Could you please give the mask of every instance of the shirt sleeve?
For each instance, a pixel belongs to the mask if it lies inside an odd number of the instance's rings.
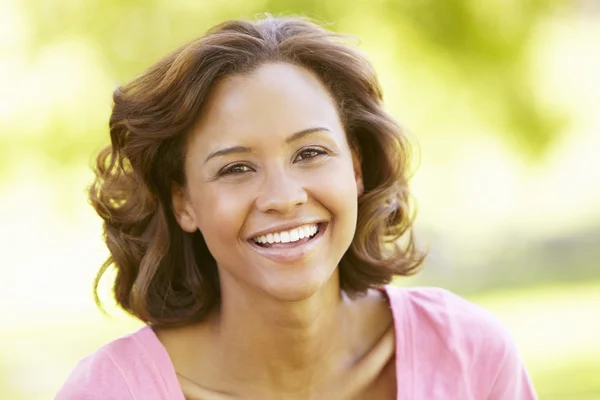
[[[129,387],[123,374],[108,352],[100,350],[80,361],[56,395],[55,400],[134,400]]]
[[[522,360],[516,344],[511,334],[506,329],[503,336],[503,354],[498,369],[496,378],[493,383],[487,400],[537,400],[538,398],[526,369]]]
[[[416,288],[408,290],[409,306],[411,321],[410,337],[413,354],[418,352],[418,359],[414,362],[421,376],[427,376],[417,386],[421,398],[436,398],[486,400],[538,400],[513,336],[507,327],[490,311],[451,292],[440,288]]]

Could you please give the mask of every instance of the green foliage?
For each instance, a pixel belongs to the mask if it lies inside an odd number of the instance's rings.
[[[550,15],[567,11],[567,1],[541,0],[522,2],[518,0],[481,2],[474,0],[415,1],[401,0],[382,0],[347,2],[334,2],[286,0],[244,0],[206,3],[187,0],[169,2],[157,0],[39,2],[34,0],[23,0],[22,5],[30,35],[27,54],[34,60],[39,53],[60,41],[83,40],[96,54],[100,69],[117,84],[133,77],[164,55],[187,41],[200,35],[211,26],[225,19],[248,18],[263,12],[305,15],[332,22],[331,28],[353,34],[368,41],[384,41],[386,48],[404,79],[410,79],[411,71],[419,71],[424,86],[439,83],[434,92],[414,100],[426,105],[434,103],[436,98],[445,97],[451,101],[460,102],[460,94],[466,94],[473,118],[485,122],[492,134],[500,135],[514,146],[516,151],[534,157],[541,156],[559,137],[566,123],[565,116],[541,102],[535,87],[531,87],[530,76],[525,72],[533,38],[539,25]],[[53,155],[64,163],[82,160],[82,154],[96,148],[99,141],[106,141],[105,125],[89,127],[96,139],[84,140],[68,132],[70,128],[59,121],[47,127],[53,143],[69,141],[72,145],[40,147],[48,144],[41,141],[39,150]],[[431,112],[440,116],[439,124],[444,125],[444,110],[432,108]],[[105,87],[107,104],[112,87]],[[384,37],[378,27],[386,27]],[[417,64],[406,69],[406,63]],[[415,132],[427,136],[430,132]]]

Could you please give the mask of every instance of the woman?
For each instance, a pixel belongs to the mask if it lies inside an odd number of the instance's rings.
[[[413,247],[406,175],[408,148],[403,132],[383,109],[381,92],[371,65],[337,36],[305,20],[268,17],[255,22],[228,21],[154,65],[137,79],[116,91],[110,123],[111,144],[98,158],[96,179],[90,190],[91,202],[104,221],[106,242],[111,254],[97,278],[112,264],[117,270],[113,293],[121,307],[147,324],[141,330],[111,342],[79,363],[59,393],[56,399],[189,399],[535,399],[535,394],[512,339],[504,327],[483,309],[446,291],[432,288],[401,289],[386,285],[394,276],[414,273],[424,257]]]

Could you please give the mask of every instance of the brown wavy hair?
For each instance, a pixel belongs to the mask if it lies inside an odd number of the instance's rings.
[[[349,37],[333,33],[306,19],[289,17],[276,18],[268,16],[256,21],[231,21],[223,23],[158,62],[129,83],[116,89],[113,96],[114,104],[109,124],[111,144],[98,155],[95,168],[96,177],[88,192],[91,203],[104,222],[103,232],[110,255],[98,272],[94,286],[95,301],[101,306],[98,294],[99,281],[111,265],[117,270],[113,288],[116,301],[126,311],[147,323],[159,326],[176,326],[201,320],[212,307],[218,303],[220,290],[217,267],[199,231],[192,234],[182,231],[172,212],[171,191],[173,184],[185,185],[184,164],[186,137],[197,118],[210,91],[217,81],[233,74],[249,73],[265,63],[284,62],[303,67],[315,73],[329,90],[336,102],[349,143],[361,160],[364,190],[358,201],[357,229],[352,243],[339,263],[340,289],[353,295],[390,282],[395,275],[409,275],[417,271],[425,256],[414,245],[412,228],[414,213],[409,205],[409,190],[407,184],[410,146],[402,129],[383,109],[381,89],[371,65],[361,53],[349,44]]]

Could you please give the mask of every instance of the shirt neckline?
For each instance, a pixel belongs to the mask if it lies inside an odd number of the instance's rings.
[[[405,305],[406,300],[403,292],[400,288],[389,285],[385,285],[377,289],[385,295],[392,313],[395,336],[395,356],[396,378],[396,400],[410,399],[413,387],[412,380],[408,379],[405,372],[412,366],[412,353],[406,343],[410,342],[411,331],[406,320]],[[174,366],[166,349],[160,341],[151,326],[146,325],[138,330],[138,335],[134,335],[143,342],[144,346],[155,363],[166,387],[170,400],[186,400],[181,388]]]

